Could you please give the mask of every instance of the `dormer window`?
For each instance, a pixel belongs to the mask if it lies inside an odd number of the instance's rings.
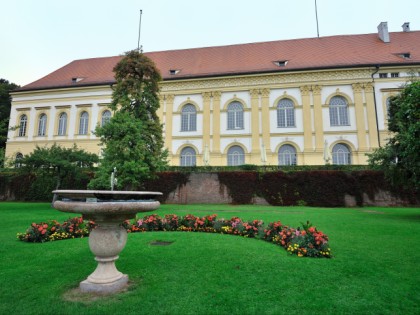
[[[411,54],[408,52],[404,52],[406,53],[401,53],[395,54],[399,57],[405,59],[411,59]]]
[[[79,77],[73,77],[72,79],[72,83],[77,83],[83,80],[85,78]]]
[[[171,75],[176,75],[177,74],[182,70],[176,69],[170,69],[169,72]]]
[[[288,61],[289,60],[279,60],[277,61],[272,62],[277,66],[280,67],[285,67],[287,65]]]

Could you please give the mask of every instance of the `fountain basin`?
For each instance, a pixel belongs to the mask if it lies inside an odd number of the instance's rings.
[[[82,292],[92,292],[102,294],[116,293],[122,290],[127,286],[128,280],[128,276],[118,271],[115,265],[115,261],[119,258],[119,254],[125,246],[127,239],[127,231],[120,225],[123,221],[135,218],[136,213],[156,210],[160,206],[160,202],[153,199],[163,194],[159,192],[131,191],[109,191],[87,190],[56,190],[52,192],[58,197],[52,206],[59,211],[78,214],[82,214],[84,219],[95,221],[97,227],[91,231],[89,239],[89,246],[98,264],[96,270],[85,280],[80,283],[79,287]]]
[[[136,213],[156,210],[161,203],[153,199],[163,194],[159,192],[133,191],[111,191],[89,190],[56,190],[52,192],[57,195],[58,199],[53,205],[55,209],[64,212],[82,214],[85,219],[95,220],[101,220],[103,216],[107,220],[112,218],[123,221],[135,217]]]

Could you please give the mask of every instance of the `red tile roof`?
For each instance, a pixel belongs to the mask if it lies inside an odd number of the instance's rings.
[[[347,35],[265,42],[223,46],[154,52],[144,53],[155,62],[161,73],[164,80],[180,79],[253,73],[294,71],[315,69],[341,68],[362,66],[420,64],[420,31],[390,32],[390,43],[385,43],[380,40],[377,34]],[[107,84],[115,82],[112,69],[122,56],[76,60],[44,77],[21,88],[21,90],[32,90],[76,86],[83,86]],[[280,67],[274,64],[275,61],[287,61],[286,66]],[[397,54],[410,53],[410,59],[405,59]],[[84,78],[78,82],[72,84],[72,78]],[[176,75],[170,74],[170,70],[180,70]]]

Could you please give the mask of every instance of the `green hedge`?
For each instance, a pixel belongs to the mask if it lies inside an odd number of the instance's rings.
[[[318,170],[332,170],[349,171],[368,170],[371,168],[367,165],[304,165],[306,166],[300,165],[285,166],[269,165],[263,166],[251,164],[243,164],[245,165],[231,166],[198,166],[190,167],[172,166],[168,167],[168,171],[174,172],[193,173],[214,173],[238,171],[247,171],[270,172],[280,172],[278,171],[287,172],[305,171]]]
[[[364,192],[371,200],[378,191],[387,191],[409,204],[419,204],[419,198],[417,192],[393,188],[386,181],[382,172],[374,171],[355,171],[349,172],[333,170],[316,170],[312,171],[282,172],[268,172],[262,173],[241,171],[229,172],[222,172],[218,173],[219,181],[227,187],[234,204],[246,204],[251,202],[253,196],[259,196],[264,198],[269,204],[279,206],[288,206],[301,205],[331,207],[342,207],[346,205],[346,195],[354,197],[357,205],[362,206]]]
[[[8,197],[17,201],[51,201],[53,196],[52,192],[56,186],[55,178],[47,175],[43,176],[37,176],[34,174],[21,174],[9,171],[9,172],[0,172],[0,195],[4,196],[8,195],[8,190],[12,193]],[[63,182],[60,189],[86,189],[88,183],[94,174],[86,171],[80,178],[67,177]]]
[[[318,170],[280,171],[272,171],[262,172],[260,168],[257,170],[251,170],[221,171],[216,173],[221,184],[221,190],[225,185],[234,204],[251,204],[256,196],[264,198],[270,205],[285,206],[301,205],[331,207],[341,207],[346,205],[346,195],[354,197],[357,205],[363,206],[363,195],[366,194],[372,201],[377,191],[388,191],[407,204],[416,205],[420,203],[418,192],[399,189],[390,186],[386,181],[382,172],[369,170],[346,171],[338,170]],[[19,175],[13,172],[1,172],[0,177],[0,196],[19,201],[52,201],[51,191],[55,189],[55,181],[50,177],[37,177],[31,174],[25,175]],[[188,183],[189,173],[185,172],[166,171],[158,173],[158,177],[154,180],[147,181],[144,185],[147,191],[160,191],[164,195],[158,200],[164,204],[170,193]],[[80,178],[67,178],[61,189],[85,189],[93,173],[86,173]],[[8,196],[8,191],[12,192],[12,196]]]

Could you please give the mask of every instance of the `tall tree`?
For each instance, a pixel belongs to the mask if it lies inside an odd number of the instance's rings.
[[[4,79],[0,79],[0,149],[2,148],[4,149],[7,138],[8,127],[11,107],[11,99],[10,92],[18,88],[19,86]]]
[[[114,112],[113,118],[103,126],[98,126],[95,131],[104,147],[102,160],[93,180],[89,184],[89,188],[104,189],[110,189],[110,174],[116,168],[118,174],[117,189],[131,190],[143,188],[143,181],[155,177],[155,173],[167,166],[167,151],[163,149],[164,143],[162,133],[162,126],[156,113],[159,107],[159,83],[161,76],[153,61],[138,51],[128,51],[122,60],[114,67],[116,82],[110,107]]]
[[[369,157],[369,164],[377,169],[383,170],[386,176],[393,185],[420,190],[420,81],[415,81],[406,86],[400,94],[392,98],[390,102],[388,127],[392,134],[385,146],[374,151]]]
[[[7,139],[9,121],[11,106],[11,99],[10,92],[14,90],[19,87],[19,86],[4,79],[0,79],[0,168],[4,167],[5,155],[5,146]]]

